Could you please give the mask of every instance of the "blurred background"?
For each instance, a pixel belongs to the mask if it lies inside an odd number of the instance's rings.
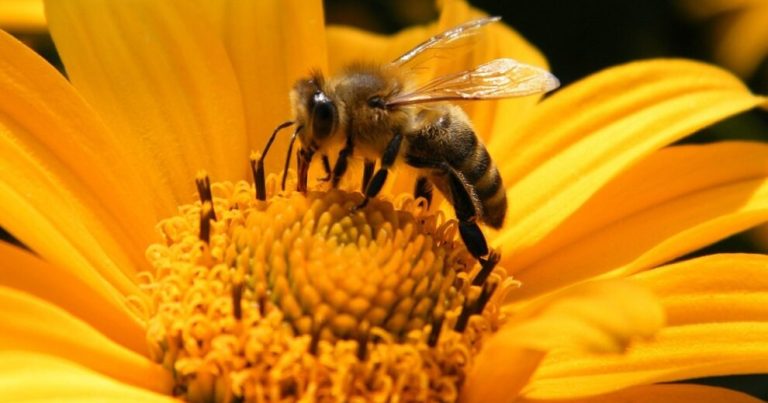
[[[570,1],[554,0],[514,1],[468,0],[475,6],[493,15],[498,15],[541,50],[549,60],[552,71],[566,85],[604,68],[634,60],[659,57],[681,57],[702,60],[720,65],[741,76],[754,92],[768,95],[768,4],[768,0],[588,0]],[[436,20],[438,13],[434,0],[324,0],[327,23],[350,25],[385,34],[395,32],[410,25],[427,23]],[[39,17],[40,8],[26,0],[0,0],[0,24],[47,58],[52,64],[60,66],[60,61]],[[768,111],[753,111],[728,120],[688,138],[683,142],[707,142],[729,139],[768,141]],[[722,252],[768,252],[768,225],[729,238],[694,254]],[[768,376],[733,376],[700,380],[700,383],[731,387],[768,401]],[[0,228],[0,239],[10,242],[16,241]],[[17,16],[15,22],[6,21],[3,17],[12,14]]]

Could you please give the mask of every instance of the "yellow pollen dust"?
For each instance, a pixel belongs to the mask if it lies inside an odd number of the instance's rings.
[[[176,383],[174,394],[189,401],[246,401],[269,402],[312,401],[454,401],[483,339],[498,328],[501,318],[497,303],[512,282],[500,268],[472,284],[480,269],[457,236],[456,222],[426,211],[423,202],[404,196],[394,203],[376,199],[357,211],[363,195],[338,190],[305,193],[278,191],[279,178],[271,176],[266,180],[267,200],[256,200],[253,186],[245,182],[210,184],[206,175],[197,179],[201,201],[179,207],[179,214],[157,224],[167,243],[150,245],[146,254],[154,270],[140,275],[152,305],[146,307],[148,344],[153,358],[172,372]]]

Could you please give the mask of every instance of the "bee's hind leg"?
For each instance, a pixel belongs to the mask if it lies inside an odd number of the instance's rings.
[[[485,237],[477,223],[478,213],[481,207],[473,189],[469,186],[459,172],[448,167],[448,182],[451,192],[452,199],[458,222],[460,235],[468,250],[480,263],[481,269],[473,279],[472,285],[482,285],[500,260],[500,254],[496,251],[489,248]]]
[[[463,175],[444,161],[431,160],[407,154],[406,160],[408,164],[417,168],[426,168],[436,170],[444,180],[444,184],[448,189],[458,222],[460,236],[470,254],[480,262],[481,269],[473,280],[473,285],[480,285],[484,283],[500,259],[499,253],[489,248],[485,237],[477,223],[482,208],[474,189],[469,185]]]

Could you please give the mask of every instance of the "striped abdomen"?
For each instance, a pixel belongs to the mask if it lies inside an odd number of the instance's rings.
[[[507,209],[506,193],[501,177],[486,148],[477,138],[471,128],[466,125],[460,125],[465,126],[458,130],[453,130],[451,136],[455,146],[450,148],[454,150],[453,155],[446,158],[452,167],[462,174],[468,186],[473,188],[482,207],[481,221],[494,228],[501,228]]]

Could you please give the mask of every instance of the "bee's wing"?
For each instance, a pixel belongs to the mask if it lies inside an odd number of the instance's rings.
[[[518,62],[512,59],[503,58],[490,61],[471,70],[440,76],[411,91],[396,95],[387,101],[387,105],[391,106],[451,100],[470,100],[493,99],[521,96],[547,92],[558,87],[560,83],[555,76],[543,69]]]
[[[426,61],[437,58],[443,58],[442,53],[453,53],[459,48],[465,47],[473,41],[475,35],[479,33],[481,28],[489,24],[500,20],[500,17],[494,16],[473,20],[457,26],[434,36],[423,42],[391,62],[392,66],[400,68],[407,67],[413,69],[417,68]]]

